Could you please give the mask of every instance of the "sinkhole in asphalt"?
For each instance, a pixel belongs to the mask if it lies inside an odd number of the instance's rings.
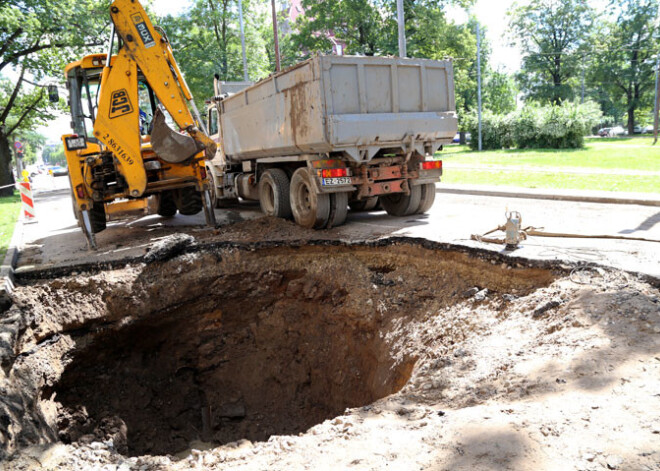
[[[60,408],[57,426],[59,438],[66,443],[113,439],[114,446],[124,455],[173,454],[188,448],[194,440],[221,445],[242,439],[266,440],[273,435],[301,433],[316,424],[343,413],[346,408],[364,406],[400,390],[410,378],[416,359],[406,325],[456,303],[465,302],[465,291],[486,285],[493,292],[517,289],[522,293],[549,282],[548,273],[509,269],[460,254],[440,254],[414,247],[366,248],[313,248],[289,249],[191,256],[149,265],[131,287],[131,293],[139,292],[142,308],[133,310],[125,292],[104,297],[107,309],[117,311],[110,316],[121,321],[80,334],[59,382],[46,395],[54,393]]]

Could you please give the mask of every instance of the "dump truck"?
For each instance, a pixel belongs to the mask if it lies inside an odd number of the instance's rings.
[[[215,156],[216,144],[206,135],[205,124],[195,106],[192,95],[174,58],[170,44],[164,31],[154,26],[138,0],[116,0],[110,5],[111,29],[108,54],[92,54],[67,65],[65,71],[73,133],[62,135],[69,171],[74,210],[90,247],[96,248],[95,234],[105,229],[108,215],[145,210],[149,205],[149,199],[154,200],[157,213],[168,218],[179,212],[190,216],[204,209],[208,225],[215,225],[205,161]]]
[[[443,144],[450,143],[457,131],[452,62],[409,58],[332,56],[318,55],[254,84],[246,84],[234,93],[224,93],[216,76],[215,95],[209,102],[207,121],[210,136],[218,145],[216,157],[206,165],[213,181],[212,199],[220,206],[242,199],[259,201],[263,212],[271,216],[294,219],[299,225],[310,228],[328,228],[344,224],[349,206],[354,210],[369,210],[379,205],[392,216],[406,216],[427,212],[435,199],[435,186],[442,174],[442,161],[433,157]]]

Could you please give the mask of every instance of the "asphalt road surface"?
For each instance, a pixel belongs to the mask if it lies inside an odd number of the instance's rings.
[[[507,209],[521,212],[523,226],[543,227],[546,231],[590,235],[617,235],[660,240],[660,207],[631,205],[586,203],[487,196],[459,195],[438,193],[434,205],[428,214],[414,217],[392,218],[382,211],[363,213],[350,212],[345,226],[318,232],[318,238],[328,237],[351,241],[365,240],[390,236],[407,236],[504,251],[504,246],[471,241],[470,234],[482,234],[504,223]],[[24,225],[21,252],[18,262],[19,272],[91,261],[120,259],[143,254],[152,242],[175,231],[203,236],[213,230],[204,226],[203,213],[193,216],[176,216],[168,220],[155,215],[108,223],[108,229],[97,235],[99,250],[94,252],[88,250],[83,236],[73,216],[67,177],[48,177],[37,183],[35,206],[38,222]],[[592,262],[650,275],[660,278],[660,242],[597,239],[531,237],[511,254],[532,259],[561,260],[569,262]],[[257,204],[245,203],[230,209],[216,209],[216,217],[220,226],[263,217]]]

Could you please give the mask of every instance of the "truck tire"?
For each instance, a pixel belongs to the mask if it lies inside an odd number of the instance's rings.
[[[176,214],[177,208],[174,198],[173,192],[170,190],[166,190],[168,191],[163,191],[158,195],[157,214],[163,217],[170,218]]]
[[[199,213],[203,208],[202,195],[193,187],[179,189],[179,197],[174,200],[177,202],[177,207],[181,215],[194,215]]]
[[[273,168],[265,171],[261,177],[259,183],[259,199],[262,212],[267,215],[287,219],[291,218],[292,214],[290,196],[290,182],[286,172],[281,169]]]
[[[330,193],[330,214],[327,225],[328,229],[339,226],[345,223],[348,211],[348,192]]]
[[[330,195],[323,193],[316,193],[308,169],[303,167],[296,170],[292,177],[290,187],[290,199],[293,216],[296,223],[303,227],[310,228],[324,228],[328,221],[330,214]]]
[[[429,183],[421,185],[421,195],[419,208],[417,209],[416,214],[422,214],[428,212],[432,206],[434,202],[436,194],[436,188],[434,183]]]
[[[388,214],[394,216],[408,216],[414,214],[420,206],[421,196],[421,189],[419,185],[410,187],[410,194],[406,195],[405,193],[395,193],[381,196],[380,201],[383,207]]]
[[[377,196],[371,197],[360,200],[354,200],[349,203],[351,210],[356,211],[370,211],[375,209],[378,204],[379,200]]]
[[[106,229],[106,218],[105,207],[103,203],[97,202],[92,205],[89,211],[90,222],[92,233],[95,234],[100,232]]]

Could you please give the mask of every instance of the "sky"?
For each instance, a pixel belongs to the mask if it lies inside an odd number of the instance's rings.
[[[519,48],[510,46],[507,39],[504,35],[507,29],[508,22],[506,13],[515,0],[477,0],[471,12],[476,16],[481,25],[485,27],[486,37],[491,47],[491,55],[490,62],[494,69],[502,69],[510,73],[516,71],[520,68],[521,60],[521,54]],[[468,15],[466,11],[462,9],[454,7],[449,7],[447,16],[458,24],[467,22]]]

